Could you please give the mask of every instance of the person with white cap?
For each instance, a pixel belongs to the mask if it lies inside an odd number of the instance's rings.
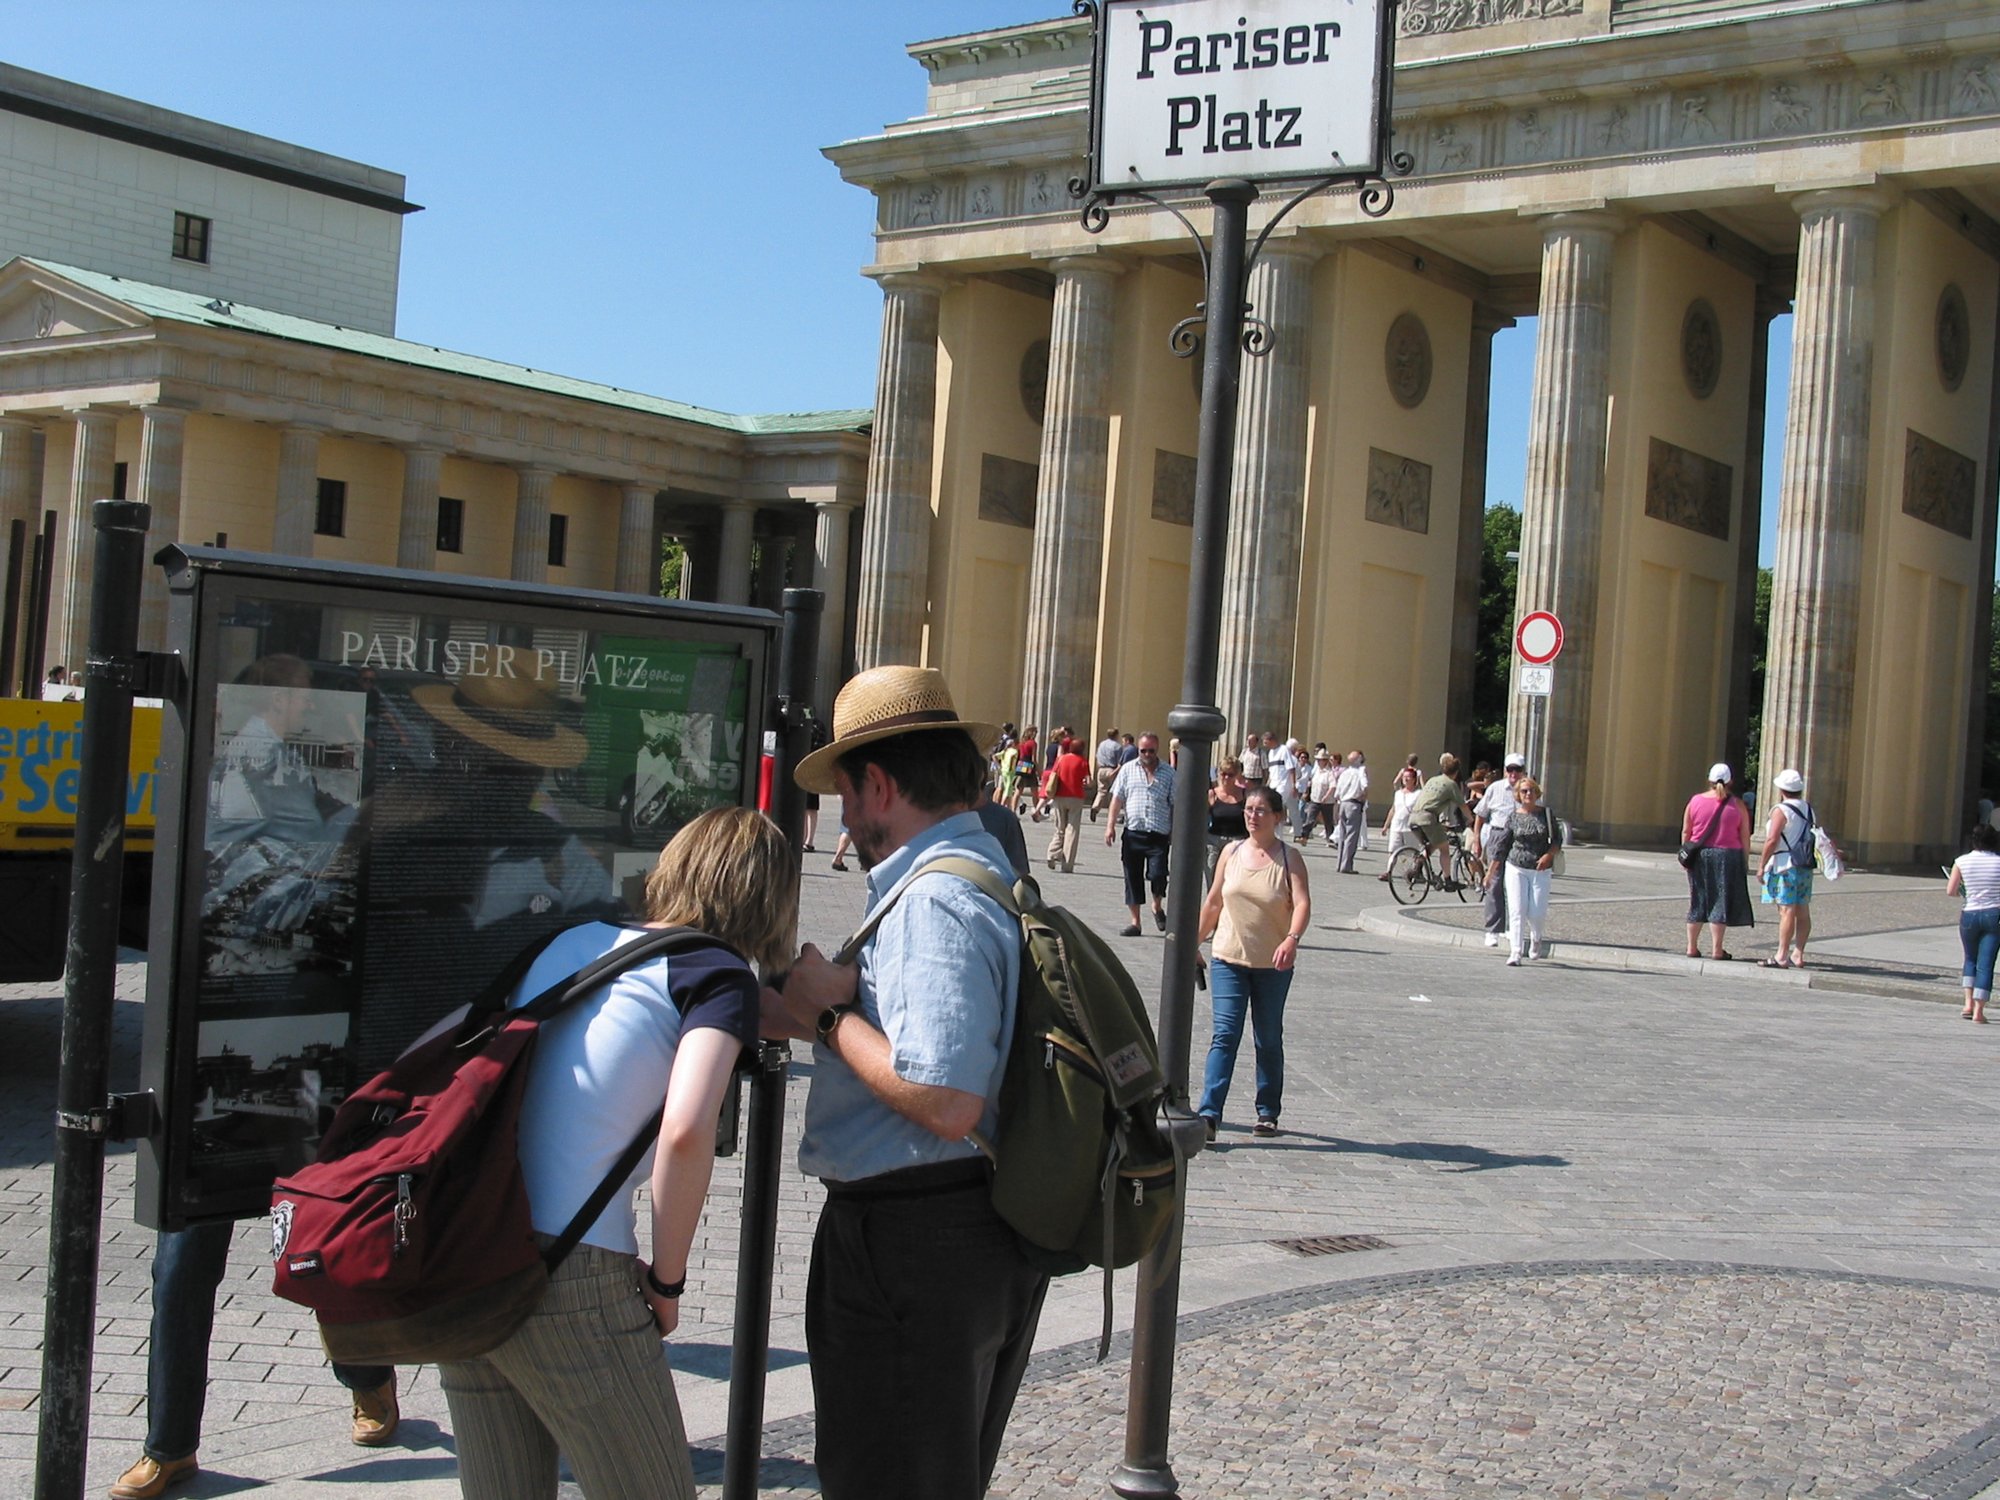
[[[1804,949],[1811,930],[1810,902],[1812,898],[1815,814],[1803,795],[1806,783],[1798,769],[1784,768],[1772,780],[1781,800],[1772,810],[1761,855],[1759,875],[1764,903],[1779,907],[1779,933],[1775,957],[1759,961],[1766,968],[1805,967]]]
[[[1504,757],[1503,776],[1489,783],[1472,810],[1482,856],[1490,866],[1495,857],[1494,850],[1517,804],[1515,788],[1526,773],[1526,758],[1521,752],[1510,752]],[[1487,882],[1481,900],[1486,947],[1499,947],[1508,931],[1509,923],[1507,888],[1504,879]]]
[[[1699,936],[1703,925],[1710,927],[1710,958],[1720,962],[1734,957],[1723,947],[1725,927],[1754,927],[1754,917],[1747,889],[1747,840],[1750,824],[1748,810],[1733,792],[1731,767],[1720,761],[1709,768],[1706,788],[1691,797],[1685,809],[1681,834],[1682,861],[1688,877],[1690,896],[1686,935],[1686,957],[1700,957]]]
[[[961,717],[938,670],[882,665],[851,678],[834,701],[831,742],[799,762],[794,779],[803,789],[836,793],[868,877],[868,911],[886,911],[851,965],[837,964],[807,944],[782,985],[762,992],[764,1035],[816,1042],[798,1163],[827,1186],[810,1262],[804,1316],[816,1417],[815,1464],[827,1500],[970,1500],[985,1493],[1031,1350],[1049,1277],[1024,1259],[1019,1239],[992,1207],[990,1173],[972,1136],[991,1141],[1004,1129],[998,1098],[1017,1010],[1021,930],[1007,911],[955,872],[916,878],[930,861],[950,855],[972,860],[1013,884],[1006,856],[974,811],[995,726]]]

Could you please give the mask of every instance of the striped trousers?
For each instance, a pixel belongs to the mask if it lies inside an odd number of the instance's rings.
[[[461,1490],[467,1500],[555,1500],[560,1450],[589,1500],[693,1500],[695,1492],[688,1444],[668,1363],[650,1308],[638,1290],[633,1256],[580,1244],[557,1270],[539,1307],[507,1341],[480,1359],[439,1367],[457,1441]]]

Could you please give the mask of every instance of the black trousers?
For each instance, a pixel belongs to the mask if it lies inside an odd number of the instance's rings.
[[[986,1493],[1033,1342],[1049,1278],[1024,1261],[1013,1232],[994,1212],[985,1171],[958,1163],[948,1168],[916,1168],[848,1185],[832,1184],[815,1235],[804,1318],[815,1398],[816,1467],[825,1500],[977,1500]]]
[[[1163,900],[1167,892],[1169,873],[1169,834],[1161,832],[1134,831],[1128,828],[1122,835],[1121,856],[1124,874],[1124,895],[1127,906],[1138,906],[1144,903],[1144,888],[1148,884],[1154,897]]]

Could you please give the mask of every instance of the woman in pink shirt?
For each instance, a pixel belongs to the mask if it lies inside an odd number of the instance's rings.
[[[1754,916],[1748,893],[1746,839],[1749,823],[1747,808],[1731,790],[1732,775],[1729,765],[1717,762],[1708,772],[1709,787],[1693,796],[1686,807],[1681,834],[1682,844],[1696,843],[1701,846],[1693,861],[1686,866],[1690,892],[1690,906],[1687,919],[1686,957],[1699,957],[1699,931],[1705,923],[1711,931],[1709,958],[1726,961],[1734,957],[1723,948],[1725,927],[1754,927]]]

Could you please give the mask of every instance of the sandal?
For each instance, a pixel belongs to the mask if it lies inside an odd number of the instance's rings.
[[[1758,966],[1769,969],[1789,969],[1794,966],[1787,960],[1779,958],[1758,959]]]
[[[1260,1137],[1274,1137],[1279,1133],[1277,1122],[1273,1117],[1259,1117],[1253,1127],[1253,1135]]]
[[[1733,961],[1733,955],[1726,951],[1719,951],[1709,956],[1711,961]]]

